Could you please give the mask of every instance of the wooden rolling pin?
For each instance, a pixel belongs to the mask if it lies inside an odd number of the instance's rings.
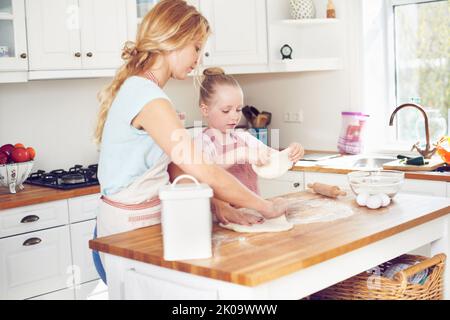
[[[331,185],[315,182],[317,183],[309,183],[307,186],[317,193],[328,197],[335,198],[339,196],[344,196],[348,194],[346,192],[341,190],[338,186]]]

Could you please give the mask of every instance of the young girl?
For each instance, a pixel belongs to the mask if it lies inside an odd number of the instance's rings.
[[[99,236],[106,236],[160,223],[160,212],[161,208],[158,196],[159,188],[169,183],[168,165],[172,160],[185,172],[210,185],[216,197],[237,205],[246,205],[261,212],[268,218],[280,216],[285,212],[286,202],[264,200],[241,185],[234,177],[218,166],[208,164],[203,161],[196,163],[195,159],[201,158],[201,152],[197,151],[192,142],[189,133],[184,129],[168,96],[164,93],[163,88],[170,78],[182,80],[197,66],[202,48],[210,32],[207,20],[192,6],[181,0],[162,0],[145,16],[139,28],[135,43],[127,43],[122,56],[126,62],[119,69],[111,83],[99,94],[100,108],[95,137],[100,147],[100,154],[98,170],[102,199],[97,217],[96,230]],[[191,157],[184,161],[176,158],[173,151],[181,146],[188,149]],[[94,261],[102,279],[106,280],[98,253],[94,251]],[[174,132],[183,139],[172,139]]]
[[[196,142],[207,156],[210,161],[220,165],[242,182],[247,188],[258,194],[257,176],[252,168],[252,164],[260,165],[267,163],[271,153],[278,151],[269,147],[247,132],[234,130],[242,117],[243,99],[243,92],[237,81],[231,75],[226,75],[221,68],[210,68],[203,71],[204,76],[200,90],[200,106],[202,114],[208,123],[208,127],[196,138]],[[241,214],[238,210],[234,210],[226,203],[217,199],[213,200],[216,217],[223,223],[238,221],[242,224],[250,224],[259,222],[254,216]],[[289,159],[294,162],[298,161],[303,155],[304,151],[301,145],[293,142],[290,147]]]

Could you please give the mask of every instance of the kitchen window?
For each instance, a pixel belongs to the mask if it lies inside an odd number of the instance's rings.
[[[449,82],[450,68],[450,2],[446,0],[391,0],[392,5],[389,9],[393,16],[393,46],[395,78],[393,82],[395,89],[395,104],[399,105],[408,102],[418,103],[427,109],[427,114],[429,119],[430,139],[433,144],[439,137],[448,133],[448,129],[450,106],[450,86]],[[423,117],[417,109],[411,108],[405,108],[398,112],[396,116],[397,125],[396,138],[397,143],[414,143],[418,141],[425,142],[425,134]]]

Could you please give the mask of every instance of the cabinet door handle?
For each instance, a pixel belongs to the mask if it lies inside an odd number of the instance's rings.
[[[210,56],[210,53],[209,52],[205,52],[205,56],[208,57]]]
[[[25,241],[24,240],[23,246],[31,246],[39,244],[39,243],[43,241],[39,238],[36,237],[28,239]]]
[[[39,216],[35,215],[31,215],[24,217],[21,221],[21,223],[30,223],[38,221],[40,219]]]
[[[77,52],[73,55],[76,55],[74,56],[78,58],[81,57],[81,53],[80,52]]]
[[[88,57],[93,57],[93,53],[91,52],[89,52],[85,55]]]
[[[27,54],[25,53],[23,53],[19,56],[23,59],[26,59],[27,58]]]
[[[295,183],[292,185],[296,188],[298,188],[300,185],[300,183]]]

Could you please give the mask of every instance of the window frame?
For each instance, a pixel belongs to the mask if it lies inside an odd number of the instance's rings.
[[[387,85],[388,99],[390,106],[395,106],[390,109],[389,117],[397,105],[397,69],[395,39],[395,7],[404,5],[419,4],[443,1],[446,0],[387,0],[386,13],[387,42],[386,46],[387,48],[388,76]],[[410,143],[400,142],[398,139],[399,134],[398,117],[394,119],[395,130],[387,136],[388,142],[387,140],[388,145],[395,146],[395,149],[407,150],[411,148]],[[448,126],[447,131],[450,132],[450,116],[448,119]]]

